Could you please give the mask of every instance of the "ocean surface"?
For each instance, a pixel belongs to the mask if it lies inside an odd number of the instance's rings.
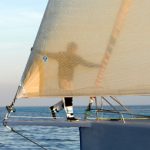
[[[20,133],[37,142],[43,146],[47,149],[52,150],[79,150],[80,148],[79,135],[79,129],[74,127],[68,128],[51,127],[47,127],[43,126],[44,127],[38,126],[15,126],[14,129],[18,131]],[[0,107],[0,150],[40,150],[41,148],[26,140],[15,133],[10,132],[7,128],[3,127],[2,122],[2,120],[6,111],[4,107]],[[16,112],[12,115],[17,116],[29,116],[36,117],[50,117],[50,113],[48,107],[16,107]],[[150,106],[128,106],[128,108],[132,109],[134,113],[139,113],[145,115],[150,115]],[[87,107],[83,107],[79,106],[81,107],[74,107],[74,113],[77,117],[82,119],[84,116],[84,111]],[[65,117],[65,112],[63,111],[59,112],[58,116],[61,117]],[[112,114],[107,115],[103,114],[103,116],[108,117],[113,117]],[[94,111],[93,110],[93,115],[91,115],[91,117],[96,115]],[[105,109],[110,109],[107,105]],[[43,118],[43,122],[47,120]],[[120,117],[116,115],[115,117]]]

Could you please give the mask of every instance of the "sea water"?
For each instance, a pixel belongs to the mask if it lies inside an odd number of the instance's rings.
[[[66,128],[43,126],[18,126],[14,127],[18,132],[33,140],[37,142],[41,145],[50,150],[78,150],[80,149],[79,130],[79,129],[74,127]],[[11,132],[6,128],[2,126],[2,120],[6,111],[5,108],[1,107],[0,108],[0,150],[38,150],[42,149],[28,141],[16,134]],[[14,115],[17,116],[26,116],[39,117],[37,116],[44,117],[49,117],[50,113],[48,107],[17,107]],[[150,115],[150,106],[127,106],[130,108],[135,111],[133,112],[143,114]],[[87,107],[83,107],[79,106],[81,107],[75,107],[74,110],[76,117],[81,118],[85,117],[84,116],[84,111]],[[65,112],[63,111],[58,114],[60,118],[61,117],[65,117]],[[47,120],[42,120],[45,121]]]

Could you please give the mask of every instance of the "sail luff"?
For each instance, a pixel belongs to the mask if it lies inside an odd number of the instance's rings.
[[[31,50],[27,63],[25,67],[25,69],[22,75],[20,82],[20,88],[17,93],[19,93],[15,96],[18,98],[20,97],[20,94],[23,89],[24,91],[24,85],[26,81],[27,78],[29,77],[26,77],[31,75],[31,72],[29,75],[29,70],[30,70],[32,66],[31,64],[32,64],[34,60],[34,56],[36,52],[36,49],[40,49],[36,47],[35,44],[38,38],[39,38],[40,32],[43,27],[42,28],[43,24],[44,21],[43,21],[46,15],[48,10],[48,6],[50,5],[50,0],[49,0],[44,13],[40,26],[37,34],[32,48],[31,49]]]
[[[109,60],[114,49],[118,38],[119,38],[119,34],[120,34],[126,19],[128,12],[133,0],[123,0],[123,2],[122,3],[119,11],[113,28],[112,33],[109,40],[104,56],[100,65],[100,69],[98,74],[97,77],[96,82],[96,86],[99,87],[101,86],[101,83],[103,80],[106,68],[109,62]]]

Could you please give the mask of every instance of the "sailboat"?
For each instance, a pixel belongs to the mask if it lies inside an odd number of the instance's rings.
[[[14,110],[15,102],[21,100],[21,98],[39,98],[50,97],[88,96],[92,97],[101,96],[103,100],[107,101],[106,96],[109,96],[123,107],[121,103],[117,100],[115,96],[137,95],[150,95],[150,49],[150,30],[149,32],[150,23],[149,19],[150,13],[150,2],[147,0],[114,0],[116,1],[107,0],[49,0],[43,19],[33,46],[24,72],[19,86],[13,101],[7,108],[8,112],[5,117],[4,121],[4,125],[8,127],[13,124],[26,125],[50,125],[70,127],[74,126],[80,128],[80,136],[81,150],[121,150],[134,150],[148,150],[150,146],[148,139],[150,138],[150,123],[149,116],[145,117],[141,115],[144,119],[126,120],[122,117],[122,120],[115,122],[108,120],[98,120],[98,119],[90,121],[84,120],[77,122],[60,122],[56,120],[45,122],[10,122],[9,119],[10,115]],[[76,50],[67,48],[72,44],[76,46]],[[115,113],[118,111],[114,109],[113,112]],[[113,144],[117,139],[117,144]],[[102,110],[97,109],[97,112]]]

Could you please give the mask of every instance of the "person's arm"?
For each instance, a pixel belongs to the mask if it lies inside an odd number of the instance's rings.
[[[59,55],[58,53],[54,53],[45,51],[40,51],[40,55],[46,56],[50,58],[56,59],[60,56]]]
[[[78,60],[79,64],[80,64],[87,67],[92,67],[90,68],[94,67],[95,68],[100,67],[100,65],[95,63],[90,62],[84,59],[79,56],[78,55]]]

